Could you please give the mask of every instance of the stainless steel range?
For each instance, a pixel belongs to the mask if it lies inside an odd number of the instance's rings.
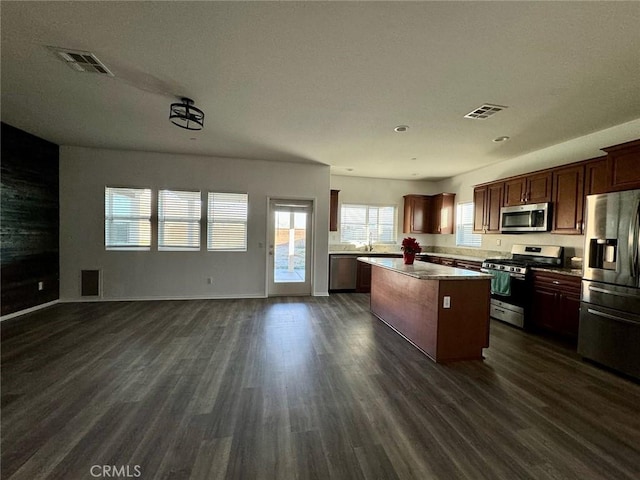
[[[525,245],[516,244],[512,247],[510,259],[502,258],[487,259],[483,262],[481,271],[486,273],[499,272],[496,276],[503,276],[508,273],[510,282],[507,295],[504,289],[496,289],[493,281],[492,285],[490,315],[491,317],[511,324],[520,328],[524,328],[525,312],[529,307],[530,298],[528,284],[531,268],[535,267],[542,268],[557,268],[563,266],[564,251],[563,247],[555,246]]]

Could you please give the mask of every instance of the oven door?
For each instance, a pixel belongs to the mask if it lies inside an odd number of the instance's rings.
[[[490,311],[490,317],[510,324],[520,328],[524,328],[524,313],[527,306],[527,297],[526,276],[517,274],[511,274],[511,280],[510,285],[511,293],[507,296],[495,293],[491,293]],[[481,271],[491,274],[492,270],[483,268]]]

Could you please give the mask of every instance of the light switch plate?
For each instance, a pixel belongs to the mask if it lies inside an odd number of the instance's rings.
[[[451,308],[451,297],[449,296],[444,296],[443,299],[443,308],[447,309],[450,308]]]

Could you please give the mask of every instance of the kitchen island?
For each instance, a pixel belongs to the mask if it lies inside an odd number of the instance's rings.
[[[482,359],[482,349],[489,346],[490,275],[467,270],[421,262],[405,266],[403,259],[391,258],[359,257],[358,261],[372,265],[370,310],[380,319],[400,334],[433,360],[439,363],[460,360]]]

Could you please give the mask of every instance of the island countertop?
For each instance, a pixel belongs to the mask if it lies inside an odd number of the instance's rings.
[[[380,258],[363,256],[358,258],[359,261],[367,263],[387,269],[416,278],[426,280],[484,280],[491,279],[493,275],[457,268],[417,261],[412,265],[405,265],[403,258]]]

